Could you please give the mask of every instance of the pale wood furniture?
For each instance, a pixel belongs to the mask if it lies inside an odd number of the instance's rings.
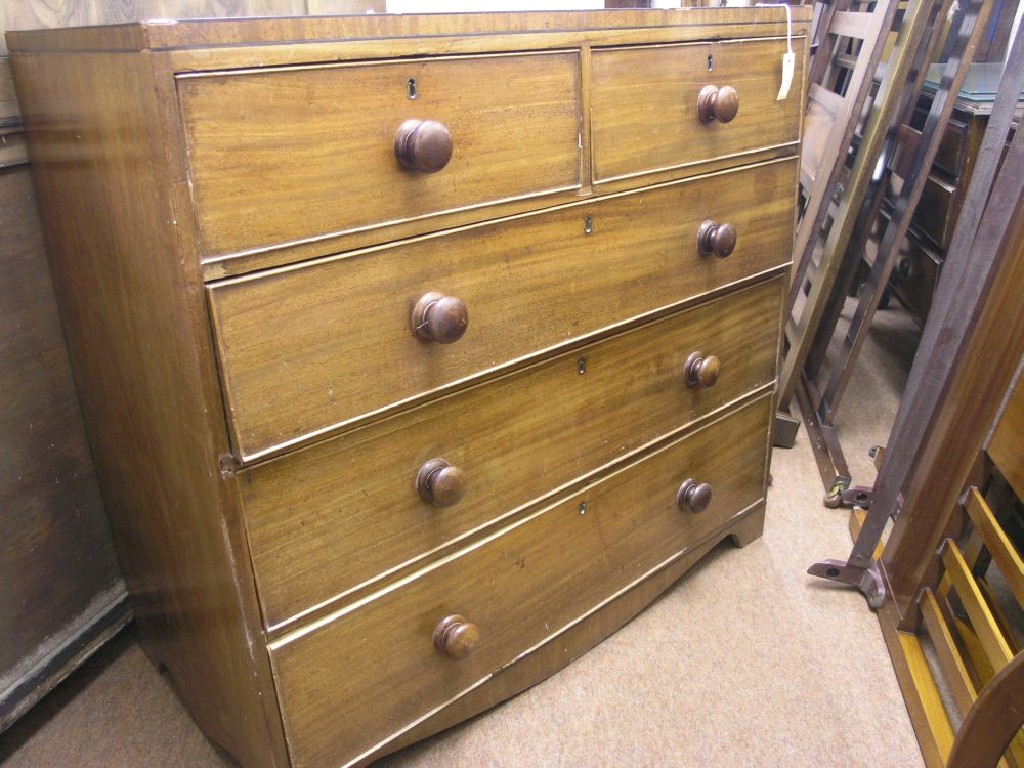
[[[953,509],[934,515],[943,539],[924,574],[913,604],[920,626],[917,632],[910,631],[911,623],[899,627],[893,605],[881,617],[906,700],[927,763],[931,766],[1009,767],[1024,764],[1024,713],[1019,706],[1024,697],[1020,627],[1010,616],[1019,615],[1024,601],[1024,568],[1019,537],[1011,537],[1009,523],[1020,529],[1020,495],[1024,488],[1021,458],[1024,451],[1024,379],[1020,379],[1002,406],[983,457],[968,477],[970,484]],[[888,571],[898,575],[908,566],[906,547],[888,559]],[[924,636],[928,639],[934,660],[933,666],[927,663]]]
[[[145,647],[168,672],[201,727],[246,765],[359,765],[470,716],[544,678],[621,626],[724,537],[744,545],[761,534],[783,294],[791,254],[808,11],[793,8],[797,77],[788,98],[776,100],[787,33],[786,12],[776,9],[324,18],[161,23],[9,35],[57,291],[103,484]]]

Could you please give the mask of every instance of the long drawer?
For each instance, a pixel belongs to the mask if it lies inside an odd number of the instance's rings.
[[[793,41],[798,63],[789,97],[776,101],[782,78],[782,56],[786,50],[786,39],[731,41],[697,44],[642,46],[594,51],[592,63],[592,131],[594,180],[598,182],[697,163],[712,159],[797,142],[803,108],[802,87],[803,37]],[[735,92],[737,111],[723,115],[725,96],[718,95],[731,88]],[[697,104],[705,87],[709,89],[702,111]]]
[[[778,334],[774,323],[766,321],[779,315],[782,279],[776,279],[472,389],[242,473],[242,489],[252,560],[267,624],[271,628],[293,621],[298,613],[341,597],[345,592],[417,560],[507,514],[774,380]],[[421,469],[434,460],[445,461],[461,492],[425,500],[416,489]],[[691,357],[720,362],[720,373],[710,387],[686,382],[686,366]]]
[[[921,325],[927,320],[943,263],[943,258],[913,234],[908,234],[901,248],[899,261],[890,278],[890,284],[899,299]]]
[[[340,765],[343,755],[368,753],[390,736],[467,691],[536,646],[550,640],[612,596],[642,581],[647,575],[715,533],[738,513],[762,502],[771,397],[764,397],[626,468],[426,569],[372,600],[364,601],[269,646],[294,767]],[[463,616],[463,634],[446,647],[453,654],[466,650],[472,640],[470,622],[479,630],[479,639],[468,656],[456,659],[437,649],[433,637],[440,621],[451,616]],[[711,505],[698,513],[677,502],[677,491],[687,479],[712,486]]]
[[[584,337],[789,262],[793,232],[792,191],[797,166],[793,159],[613,196],[585,205],[574,205],[486,225],[212,284],[209,298],[233,442],[240,458],[249,461],[374,413],[432,395]],[[413,330],[414,306],[429,293],[461,300],[470,318],[464,336],[454,343],[425,342]],[[698,251],[696,235],[705,221],[735,226],[735,250],[726,258]]]
[[[193,188],[204,248],[207,254],[235,253],[510,199],[574,188],[580,184],[579,54],[573,51],[529,54],[457,57],[295,67],[180,76],[177,82]],[[408,138],[406,148],[423,171],[401,165],[396,155],[396,133],[409,119],[431,124]],[[438,132],[448,132],[450,161],[435,171],[442,158]]]

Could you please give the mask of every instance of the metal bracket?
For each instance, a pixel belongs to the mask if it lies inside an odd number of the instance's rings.
[[[838,508],[842,506],[853,507],[853,505],[867,510],[870,506],[874,491],[873,486],[850,486],[851,478],[847,476],[838,476],[822,501],[826,508]]]
[[[865,596],[869,607],[876,610],[883,605],[886,595],[885,586],[876,562],[865,568],[850,565],[847,561],[833,560],[829,559],[813,564],[807,571],[810,575],[855,587]]]

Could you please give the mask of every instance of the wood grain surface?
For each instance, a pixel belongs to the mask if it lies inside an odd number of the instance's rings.
[[[146,19],[257,16],[281,16],[309,14],[384,12],[384,0],[92,0],[6,0],[0,6],[0,31],[114,24],[119,24]],[[0,54],[6,54],[7,47],[0,35]]]
[[[343,764],[375,749],[396,732],[482,682],[522,654],[558,636],[611,595],[636,585],[670,560],[703,542],[734,516],[762,499],[766,452],[766,431],[772,400],[767,396],[701,429],[661,451],[515,523],[501,535],[476,543],[458,556],[438,562],[370,602],[353,606],[333,620],[271,646],[294,767]],[[431,635],[438,620],[457,612],[479,627],[481,636],[477,650],[462,660],[449,659],[434,648]],[[679,511],[675,498],[678,487],[689,476],[711,484],[717,493],[710,508],[699,514]]]
[[[495,12],[486,14],[402,14],[243,19],[212,19],[171,24],[143,23],[124,34],[125,30],[82,29],[31,35],[13,34],[8,41],[13,50],[115,50],[127,45],[154,50],[178,48],[198,54],[194,60],[233,62],[237,66],[262,66],[296,62],[288,44],[322,41],[358,41],[371,50],[380,40],[391,46],[403,38],[419,46],[422,53],[447,53],[487,34],[489,39],[476,49],[515,50],[509,47],[512,37],[520,40],[519,50],[548,47],[534,35],[544,36],[558,46],[586,44],[605,45],[711,39],[753,35],[784,36],[787,30],[786,13],[778,7],[746,8],[699,8],[656,10],[585,11]],[[809,6],[792,7],[793,34],[806,35],[813,12]],[[38,4],[47,0],[26,0]]]
[[[447,389],[531,356],[789,262],[796,161],[783,161],[502,222],[302,266],[215,284],[208,289],[236,450],[247,461],[384,408]],[[450,345],[426,344],[411,332],[410,313],[419,296],[434,291],[462,298],[469,310],[469,327],[462,340]],[[737,249],[726,259],[697,253],[696,230],[704,219],[733,222],[738,231]],[[644,237],[637,237],[637,221],[644,221]],[[591,217],[592,233],[586,234],[586,216]]]
[[[507,207],[505,181],[543,179],[569,130],[570,186],[588,181],[583,58],[590,47],[783,33],[785,15],[776,8],[666,12],[310,18],[158,23],[10,36],[52,250],[54,274],[99,469],[148,654],[166,667],[187,706],[209,736],[249,767],[362,762],[477,712],[548,675],[634,615],[724,535],[743,545],[761,534],[782,276],[789,260],[798,162],[796,144],[648,175],[646,191],[630,178],[609,182],[598,197],[569,202],[575,188],[523,205],[559,204],[540,213]],[[371,204],[374,218],[335,226],[373,227],[378,238],[341,251],[324,223],[369,210],[323,191],[339,180],[307,173],[316,165],[352,178],[369,175],[360,142],[371,129],[338,133],[335,101],[358,101],[381,125],[380,73],[416,65],[417,99],[409,99],[409,74],[400,79],[402,106],[433,104],[432,74],[466,61],[463,55],[495,52],[484,71],[452,68],[443,78],[455,118],[485,104],[495,136],[452,133],[456,149],[450,167],[418,181],[443,179],[466,146],[487,196],[452,198],[459,211],[414,231],[376,225],[395,216],[429,217],[439,206],[395,185]],[[467,334],[451,345],[430,344],[414,337],[409,312],[425,292],[465,300],[470,320]],[[465,505],[426,509],[415,492],[418,468],[429,458],[455,459],[466,476]],[[244,261],[254,272],[204,284],[204,270],[222,250],[276,246],[305,237],[282,262]],[[241,157],[252,125],[263,126],[267,165],[211,196],[208,182]],[[253,567],[265,554],[323,571],[323,583],[258,564],[258,573],[293,581],[261,607]],[[696,351],[719,358],[719,380],[680,397],[678,365]],[[707,220],[736,227],[737,247],[726,259],[697,253],[697,229]],[[436,650],[436,623],[458,613],[469,642],[451,645],[459,660]],[[676,495],[687,478],[713,486],[709,509],[682,512]],[[413,509],[457,522],[435,540],[418,536]],[[328,135],[352,148],[353,163],[333,167],[316,154]],[[268,207],[236,201],[296,172]],[[268,634],[260,610],[289,619],[314,601],[326,603]],[[371,72],[332,91],[313,76]],[[225,206],[214,246],[206,213],[219,195]],[[515,142],[529,144],[529,164],[499,160]],[[338,64],[377,57],[413,57],[395,65]],[[302,136],[275,109],[308,116]],[[381,157],[391,157],[394,123],[383,135]],[[805,34],[810,10],[797,8],[797,33]]]
[[[592,123],[594,178],[596,182],[656,170],[680,166],[724,155],[734,155],[773,145],[798,141],[803,106],[803,70],[799,63],[788,98],[775,101],[781,80],[781,61],[787,45],[785,40],[731,41],[672,46],[643,46],[594,52],[592,66]],[[734,86],[739,96],[739,111],[731,123],[701,122],[697,115],[697,95],[704,85]],[[793,41],[797,62],[803,62],[803,37]]]
[[[259,653],[258,609],[240,527],[235,489],[220,479],[218,457],[226,448],[197,260],[182,260],[176,220],[188,221],[172,209],[157,84],[147,55],[84,54],[72,56],[15,57],[13,61],[33,146],[33,169],[53,279],[103,494],[143,643],[153,662],[165,665],[177,689],[207,734],[249,766],[279,766],[287,763],[275,702],[260,694],[271,686],[266,656]]]
[[[774,380],[777,331],[763,319],[779,313],[781,280],[777,279],[544,363],[490,384],[485,384],[240,475],[252,556],[266,621],[271,627],[293,622],[300,611],[332,601],[366,581],[380,579],[400,565],[422,559],[447,544],[633,452],[651,442]],[[415,481],[420,466],[439,456],[464,470],[468,489],[459,504],[442,509],[428,505],[416,494]],[[687,387],[682,376],[687,355],[696,350],[719,357],[722,368],[720,380],[710,389]]]
[[[51,679],[54,672],[39,675],[50,659],[79,642],[90,627],[82,626],[84,614],[117,611],[123,621],[127,619],[126,597],[100,493],[44,255],[38,217],[27,167],[0,172],[0,731],[25,701],[36,699],[60,679]],[[19,683],[30,681],[28,690],[18,690]],[[85,626],[97,616],[86,616]]]
[[[1019,499],[1024,499],[1024,384],[1024,377],[1020,377],[1008,395],[1005,408],[998,421],[987,448],[987,453],[1013,489]]]
[[[579,54],[569,52],[489,57],[401,60],[375,64],[284,69],[180,79],[178,84],[199,218],[206,253],[214,255],[248,250],[515,198],[534,196],[580,185]],[[395,159],[395,132],[409,119],[441,121],[451,133],[455,151],[450,163],[436,174],[405,170]],[[415,98],[409,98],[411,80],[416,82]]]
[[[56,3],[51,0],[5,0],[0,6],[0,126],[6,122],[20,122],[20,111],[14,95],[5,36],[6,31],[61,27],[83,24],[119,24],[146,19],[219,17],[226,16],[271,16],[311,14],[346,14],[381,13],[385,12],[385,0],[116,0],[62,0]]]

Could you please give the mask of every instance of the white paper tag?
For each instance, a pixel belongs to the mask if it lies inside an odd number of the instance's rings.
[[[782,55],[782,79],[779,91],[776,97],[776,101],[786,99],[792,86],[795,72],[795,53],[791,51]]]
[[[777,102],[786,99],[791,89],[795,73],[795,53],[792,46],[792,12],[789,3],[757,3],[755,7],[781,7],[785,9],[787,25],[787,50],[782,59],[782,77],[779,91],[776,97]]]

